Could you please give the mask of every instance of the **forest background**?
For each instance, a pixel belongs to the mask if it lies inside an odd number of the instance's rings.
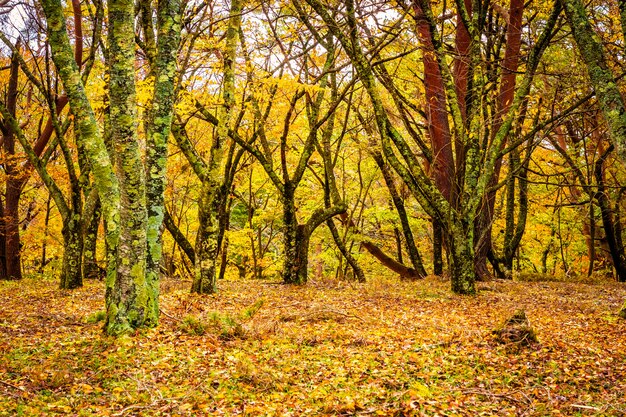
[[[362,289],[393,277],[412,282],[422,280],[440,291],[441,279],[450,283],[452,294],[475,295],[488,282],[528,281],[599,282],[620,293],[611,281],[626,282],[626,258],[621,217],[625,195],[626,111],[622,94],[626,42],[626,6],[625,2],[539,1],[345,1],[241,2],[90,0],[23,2],[0,0],[0,42],[2,189],[0,197],[0,279],[19,282],[32,277],[38,285],[53,277],[64,292],[87,285],[104,291],[104,328],[111,336],[156,326],[165,309],[159,306],[159,287],[173,281],[178,288],[204,295],[231,288],[233,281],[257,289],[259,279],[290,284],[342,282]],[[626,307],[613,299],[605,305],[626,318]]]

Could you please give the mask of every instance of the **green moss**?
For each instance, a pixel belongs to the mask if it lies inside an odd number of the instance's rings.
[[[106,316],[106,311],[102,310],[103,311],[98,311],[89,315],[85,318],[85,322],[89,324],[92,324],[97,323],[106,319],[107,315]]]

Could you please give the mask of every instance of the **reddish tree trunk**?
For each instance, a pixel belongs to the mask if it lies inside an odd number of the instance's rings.
[[[428,129],[433,151],[433,173],[435,184],[449,202],[453,201],[453,181],[455,174],[454,161],[443,80],[436,57],[430,27],[419,4],[415,1],[414,8],[416,15],[418,41],[422,46],[424,73],[425,96],[427,103]]]
[[[5,207],[3,219],[4,231],[6,270],[6,279],[17,280],[22,278],[21,269],[20,252],[21,246],[19,234],[19,197],[21,193],[22,185],[21,171],[15,155],[15,133],[8,123],[3,127],[3,145],[5,153],[5,168],[6,176]],[[7,109],[15,118],[17,105],[19,62],[17,58],[18,52],[14,52],[12,57],[7,94]],[[19,42],[15,48],[19,49]]]

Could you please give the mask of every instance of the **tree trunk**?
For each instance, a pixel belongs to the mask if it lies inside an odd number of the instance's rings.
[[[75,289],[83,286],[82,275],[83,235],[81,228],[80,215],[72,214],[64,226],[62,232],[64,244],[64,250],[62,268],[60,279],[60,289]]]
[[[6,264],[6,278],[10,280],[17,280],[22,279],[21,262],[21,246],[19,228],[19,204],[22,190],[25,183],[23,173],[18,165],[18,161],[15,157],[15,132],[9,123],[5,123],[5,130],[3,147],[6,153],[5,167],[6,179],[5,206],[3,215]],[[12,118],[16,118],[18,86],[19,64],[17,57],[17,51],[12,55],[9,81],[8,83],[6,107]],[[17,47],[19,48],[19,41]]]
[[[440,277],[443,273],[443,231],[440,223],[437,219],[433,218],[432,220],[433,236],[433,274]]]
[[[201,190],[201,195],[198,205],[199,226],[195,248],[195,273],[193,282],[191,292],[202,294],[210,294],[216,292],[216,275],[217,259],[219,255],[222,237],[224,233],[225,223],[223,220],[225,208],[223,188],[213,182],[205,181]]]
[[[610,152],[613,148],[612,144],[598,159],[594,171],[598,189],[596,197],[601,212],[602,222],[614,267],[616,271],[617,277],[619,282],[626,282],[626,258],[624,255],[624,249],[618,243],[618,239],[615,228],[615,224],[613,219],[614,215],[612,211],[608,195],[604,185],[604,176],[603,163]]]
[[[22,280],[21,259],[21,245],[19,227],[19,204],[21,193],[21,181],[19,181],[20,189],[16,188],[17,184],[13,181],[7,181],[6,201],[4,217],[5,225],[5,245],[6,267],[6,277],[10,280]],[[7,166],[7,175],[10,171]]]
[[[451,275],[452,289],[455,293],[465,295],[471,295],[475,294],[475,287],[476,275],[474,267],[474,241],[472,236],[467,234],[461,226],[454,224],[452,229],[446,236],[450,246],[449,251],[449,270]]]
[[[101,217],[101,206],[99,200],[98,200],[92,213],[84,213],[83,220],[85,228],[83,234],[83,279],[96,279],[101,278],[103,271],[97,262],[97,245],[98,233]]]
[[[158,0],[157,5],[157,24],[158,40],[155,52],[156,58],[154,62],[154,91],[148,115],[149,122],[146,134],[146,201],[147,205],[146,236],[146,279],[149,312],[147,325],[156,326],[159,313],[158,300],[160,269],[162,254],[162,229],[165,209],[164,204],[164,195],[166,184],[167,147],[170,134],[175,97],[176,63],[181,31],[181,0]],[[143,18],[152,18],[152,16],[146,16],[142,13]],[[144,0],[141,4],[151,3]],[[151,6],[146,8],[151,12]]]
[[[284,249],[283,282],[286,284],[303,284],[307,283],[308,256],[309,236],[304,225],[299,225],[297,220],[293,187],[289,183],[285,185],[285,191],[282,196],[283,202],[283,223],[284,231],[283,235],[284,243]]]
[[[386,185],[390,194],[401,224],[406,243],[407,252],[414,269],[421,279],[427,275],[420,255],[418,250],[409,224],[408,217],[403,200],[397,190],[392,173],[389,168],[382,155],[379,151],[374,151],[372,155],[375,161],[381,170]],[[397,261],[402,264],[402,258]]]
[[[566,16],[579,51],[585,62],[592,85],[602,112],[607,123],[610,136],[622,161],[626,161],[626,107],[622,96],[616,83],[615,78],[607,63],[603,46],[594,31],[588,19],[583,2],[579,0],[561,0]]]
[[[227,191],[231,188],[227,183],[227,176],[223,167],[225,150],[232,118],[232,112],[235,102],[235,79],[234,70],[241,18],[242,2],[238,0],[233,0],[230,7],[228,27],[226,33],[225,50],[223,54],[223,70],[222,105],[218,107],[217,126],[213,138],[207,171],[203,174],[201,195],[199,203],[199,228],[196,243],[196,270],[191,292],[202,293],[212,293],[216,291],[216,266],[222,240],[226,226],[227,198]]]
[[[344,243],[341,238],[338,231],[333,219],[329,219],[327,222],[327,226],[328,226],[334,241],[343,256],[351,267],[358,282],[366,282],[366,278],[362,269],[358,264],[356,260]]]
[[[295,239],[289,242],[285,241],[285,254],[293,254],[293,256],[286,255],[283,273],[283,280],[285,284],[296,284],[301,285],[306,283],[308,278],[308,256],[310,237],[304,225],[296,225]]]
[[[119,180],[121,204],[120,209],[120,235],[117,247],[116,272],[115,281],[107,284],[107,319],[106,326],[110,334],[124,333],[143,326],[155,326],[158,319],[158,306],[155,310],[156,296],[146,282],[147,231],[146,183],[136,130],[137,115],[136,102],[135,75],[134,4],[132,0],[112,0],[109,4],[110,113],[111,123],[111,135],[115,150],[117,174]]]

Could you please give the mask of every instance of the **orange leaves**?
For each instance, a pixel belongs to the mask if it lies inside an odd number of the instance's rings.
[[[493,282],[475,298],[450,296],[446,283],[433,278],[414,283],[401,283],[381,278],[371,283],[347,285],[331,281],[295,288],[276,285],[266,281],[220,281],[218,295],[203,298],[188,294],[185,281],[167,280],[162,284],[162,307],[167,313],[158,329],[114,340],[103,336],[99,325],[85,324],[82,319],[100,308],[99,284],[92,283],[69,296],[46,288],[47,282],[0,283],[0,409],[12,416],[20,410],[27,415],[197,415],[298,416],[570,415],[591,412],[605,416],[623,413],[626,367],[626,323],[611,315],[626,295],[625,289],[616,285]],[[516,308],[524,307],[543,344],[514,354],[492,341],[490,331]],[[260,299],[266,300],[253,316],[242,323],[246,329],[242,338],[220,339],[219,329],[209,326],[203,336],[183,333],[179,321],[187,315],[207,318],[217,310],[222,317],[239,317]]]

